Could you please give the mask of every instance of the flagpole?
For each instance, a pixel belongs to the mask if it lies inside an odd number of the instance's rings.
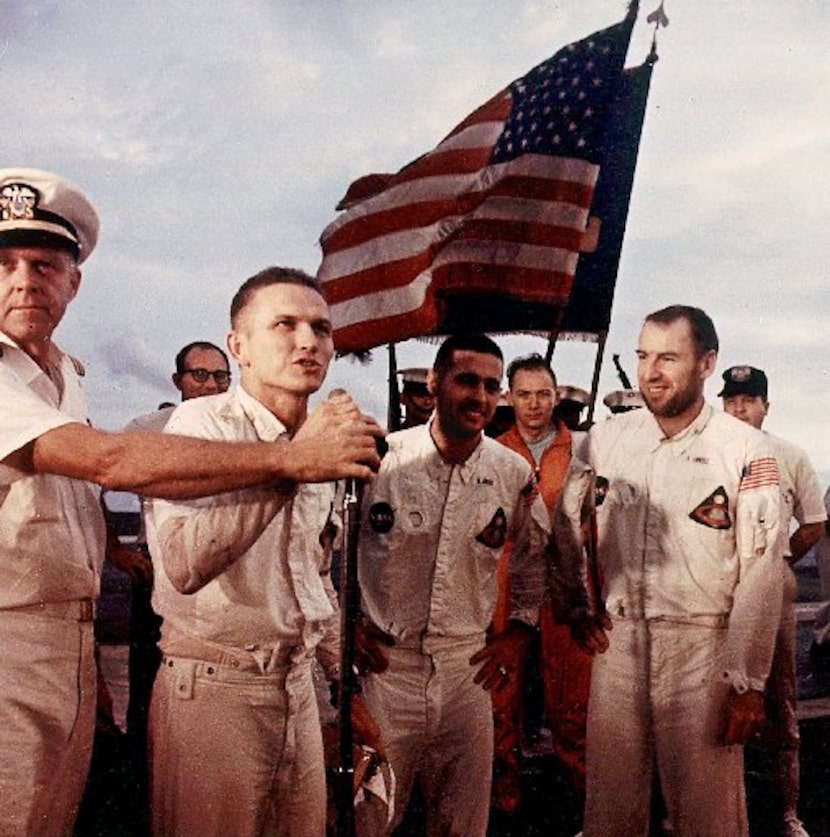
[[[591,387],[591,394],[586,422],[590,425],[593,421],[594,411],[601,369],[603,361],[607,338],[607,331],[603,331],[598,334],[598,338],[597,342],[598,346]]]
[[[388,364],[389,368],[388,379],[388,397],[387,420],[387,427],[390,432],[399,430],[401,426],[401,413],[397,379],[397,370],[396,349],[394,343],[388,343]]]
[[[551,364],[556,344],[560,333],[558,329],[553,329],[549,334],[548,342],[545,357],[546,362],[550,365]]]

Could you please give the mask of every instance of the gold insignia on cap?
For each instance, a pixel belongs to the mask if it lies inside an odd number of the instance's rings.
[[[38,204],[39,194],[36,190],[26,184],[20,183],[12,183],[3,186],[0,192],[0,219],[5,221],[23,219],[30,220],[34,218],[34,211]]]
[[[736,366],[729,369],[729,374],[732,381],[739,382],[744,382],[750,379],[752,375],[752,368],[748,366]]]

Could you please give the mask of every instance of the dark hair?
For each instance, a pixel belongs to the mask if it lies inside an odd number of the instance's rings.
[[[232,327],[236,327],[236,322],[240,313],[249,303],[253,295],[260,289],[279,284],[288,284],[305,286],[321,294],[320,285],[316,279],[299,269],[271,266],[249,278],[239,287],[232,300],[230,310],[230,318]]]
[[[548,361],[544,357],[538,353],[533,353],[528,355],[519,357],[515,359],[508,365],[506,373],[509,388],[512,388],[513,379],[516,373],[520,371],[544,371],[550,376],[554,389],[557,385],[557,381],[556,376]]]
[[[186,368],[186,359],[191,350],[195,349],[210,350],[215,350],[221,354],[225,362],[226,366],[230,369],[230,364],[227,355],[223,349],[213,343],[206,341],[196,341],[189,343],[180,350],[176,356],[175,360],[176,372],[180,375],[184,373]]]
[[[477,333],[465,333],[448,336],[439,347],[432,367],[438,376],[445,374],[452,365],[454,351],[470,351],[494,356],[503,362],[503,353],[497,344],[486,335]]]
[[[645,318],[645,322],[650,322],[668,325],[680,319],[684,319],[688,322],[698,357],[701,357],[711,351],[717,353],[719,349],[719,342],[715,327],[711,319],[702,309],[684,305],[672,305],[652,313]]]

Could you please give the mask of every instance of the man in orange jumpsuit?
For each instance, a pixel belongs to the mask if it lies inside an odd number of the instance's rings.
[[[541,495],[552,518],[572,457],[572,435],[565,423],[552,415],[558,400],[556,378],[550,366],[541,355],[533,354],[513,360],[507,371],[509,390],[507,397],[515,412],[515,425],[496,440],[522,456],[534,467]],[[592,658],[572,640],[569,627],[556,621],[552,603],[549,597],[542,607],[540,622],[540,653],[539,668],[543,685],[545,718],[552,733],[554,752],[568,772],[580,802],[584,796],[585,776],[585,725]],[[520,679],[493,694],[495,742],[493,806],[507,812],[515,810],[521,800],[520,773],[524,682]],[[491,628],[495,634],[507,628],[509,542],[499,565],[499,599]]]

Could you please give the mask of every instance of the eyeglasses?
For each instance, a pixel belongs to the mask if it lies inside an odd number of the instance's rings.
[[[225,370],[210,371],[202,368],[188,369],[183,370],[182,374],[190,374],[196,382],[201,383],[207,382],[208,378],[212,376],[217,385],[225,385],[229,383],[231,378],[231,373]]]

